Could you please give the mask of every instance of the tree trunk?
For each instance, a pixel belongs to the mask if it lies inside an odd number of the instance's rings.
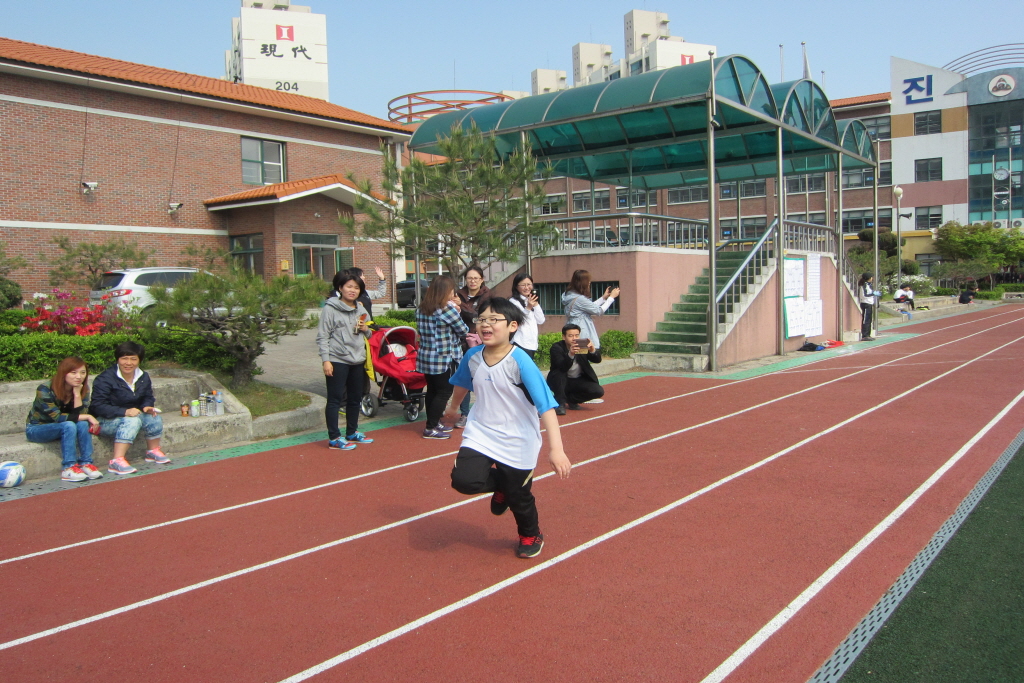
[[[255,364],[252,359],[237,360],[233,368],[233,375],[231,385],[231,389],[243,389],[252,381]]]

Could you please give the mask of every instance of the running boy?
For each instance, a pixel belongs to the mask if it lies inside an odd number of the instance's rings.
[[[495,297],[490,299],[474,319],[482,344],[468,350],[450,381],[455,388],[445,419],[449,422],[458,419],[460,401],[470,389],[476,393],[477,400],[469,414],[462,441],[451,476],[453,489],[469,496],[492,491],[491,512],[498,516],[511,508],[516,521],[520,538],[516,553],[521,559],[539,556],[543,543],[532,487],[532,479],[542,442],[537,414],[548,433],[550,465],[562,480],[568,477],[572,465],[563,450],[555,409],[557,404],[540,371],[524,350],[512,345],[511,339],[522,322],[522,311],[505,298]]]

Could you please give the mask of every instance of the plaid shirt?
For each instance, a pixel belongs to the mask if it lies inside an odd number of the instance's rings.
[[[26,425],[35,425],[57,423],[65,421],[72,417],[77,420],[78,415],[87,413],[89,405],[89,394],[83,395],[83,404],[77,410],[73,408],[73,401],[67,404],[62,404],[49,385],[39,385],[36,392],[36,396],[26,421]]]
[[[452,361],[460,361],[463,355],[461,341],[469,332],[469,328],[463,321],[457,308],[447,305],[428,316],[417,309],[416,316],[417,327],[420,337],[420,346],[417,352],[416,371],[425,374],[442,374],[448,371]]]

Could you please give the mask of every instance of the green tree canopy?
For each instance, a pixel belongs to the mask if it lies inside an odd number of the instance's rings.
[[[316,321],[306,316],[306,309],[317,307],[329,286],[319,279],[278,276],[269,281],[237,265],[229,258],[223,270],[217,275],[202,271],[196,273],[185,285],[169,290],[156,286],[150,290],[157,302],[148,312],[150,321],[164,323],[173,328],[209,341],[224,349],[235,358],[232,387],[239,388],[249,383],[257,370],[256,360],[264,351],[265,343],[275,343],[282,337],[313,326]]]
[[[16,256],[8,256],[6,253],[6,244],[0,241],[0,277],[6,277],[13,271],[25,268],[28,262],[23,258]]]
[[[955,221],[949,221],[938,229],[934,248],[942,256],[944,261],[978,261],[991,264],[994,270],[1001,266],[1015,265],[1024,259],[1024,234],[1017,230],[995,228],[991,222],[963,225]]]
[[[400,169],[393,155],[386,147],[383,179],[379,188],[374,188],[370,182],[352,177],[366,197],[376,194],[380,201],[359,198],[354,209],[365,216],[359,223],[352,217],[340,217],[341,224],[354,233],[388,242],[395,258],[403,253],[429,260],[438,260],[446,271],[459,277],[469,266],[497,261],[515,261],[524,254],[526,237],[530,237],[536,252],[542,252],[551,227],[530,218],[531,207],[544,201],[543,181],[550,177],[550,170],[538,171],[537,163],[529,149],[519,149],[502,161],[493,137],[485,136],[475,126],[469,130],[454,127],[449,137],[438,139],[443,159],[434,163],[415,158],[405,167]]]

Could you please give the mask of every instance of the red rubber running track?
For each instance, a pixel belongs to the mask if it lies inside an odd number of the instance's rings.
[[[1,656],[4,681],[473,681],[509,679],[547,681],[806,681],[887,589],[1024,426],[1024,310],[1004,307],[911,327],[918,336],[739,381],[648,376],[609,385],[605,403],[561,419],[566,450],[576,466],[567,482],[548,476],[544,455],[535,486],[546,545],[535,561],[514,558],[514,521],[489,515],[488,496],[465,498],[450,490],[448,476],[457,442],[422,441],[417,424],[374,431],[375,443],[349,452],[329,451],[323,443],[303,445],[0,504]]]

